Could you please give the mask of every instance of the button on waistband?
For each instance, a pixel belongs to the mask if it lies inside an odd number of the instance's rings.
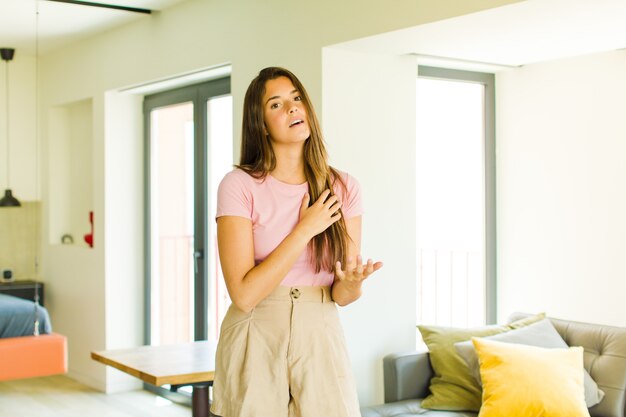
[[[301,293],[299,289],[297,288],[293,288],[290,293],[292,297],[296,299],[300,297]]]

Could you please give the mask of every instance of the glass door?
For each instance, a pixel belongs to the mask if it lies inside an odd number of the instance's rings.
[[[147,96],[144,101],[144,109],[146,132],[146,322],[146,343],[152,345],[180,343],[207,339],[218,324],[210,322],[218,315],[211,313],[217,308],[216,303],[215,262],[212,255],[216,250],[209,228],[215,197],[214,190],[224,174],[225,166],[229,171],[232,166],[232,102],[230,98],[230,80],[226,78]],[[216,106],[219,106],[220,118],[215,118]]]
[[[207,339],[217,341],[221,323],[231,302],[226,289],[218,256],[217,239],[217,231],[215,219],[217,190],[219,183],[226,173],[232,170],[233,165],[232,96],[226,95],[208,99],[207,104],[208,138],[209,152],[208,177],[212,179],[208,184],[207,205],[209,212],[207,219],[207,229],[211,244],[211,250],[207,254],[209,294],[211,294],[211,298],[208,302],[208,332]]]
[[[195,243],[194,222],[194,106],[193,102],[184,102],[152,110],[150,115],[151,133],[151,162],[150,183],[151,197],[150,201],[151,213],[150,236],[151,272],[150,289],[150,345],[157,345],[194,341],[194,283],[195,273],[193,256]]]

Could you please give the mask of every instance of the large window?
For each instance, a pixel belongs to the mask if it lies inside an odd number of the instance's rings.
[[[469,327],[495,321],[495,197],[493,106],[493,75],[420,66],[417,81],[417,228],[418,250],[417,317],[418,323],[460,327]]]

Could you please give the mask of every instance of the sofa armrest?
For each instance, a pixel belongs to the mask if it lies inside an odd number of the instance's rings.
[[[395,353],[385,356],[383,360],[384,384],[384,399],[385,403],[394,402],[409,399],[423,398],[427,396],[429,392],[430,381],[433,375],[428,352],[414,352]]]

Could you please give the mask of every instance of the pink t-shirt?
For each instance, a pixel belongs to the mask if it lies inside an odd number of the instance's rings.
[[[264,179],[256,179],[240,169],[235,169],[226,175],[220,183],[218,190],[216,217],[225,216],[238,216],[252,220],[255,266],[261,262],[293,231],[299,220],[300,208],[304,194],[308,191],[308,184],[293,185],[282,182],[268,174]],[[314,266],[310,263],[308,255],[309,248],[303,252],[281,283],[282,286],[330,286],[333,282],[335,273],[323,270],[316,274]],[[342,172],[342,178],[346,185],[346,192],[337,181],[334,191],[342,203],[342,209],[345,220],[363,214],[360,187],[356,179]]]

